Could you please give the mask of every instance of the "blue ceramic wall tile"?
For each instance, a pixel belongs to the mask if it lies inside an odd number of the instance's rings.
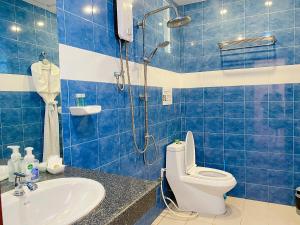
[[[224,165],[224,157],[221,149],[212,149],[206,148],[204,152],[205,162],[206,163],[211,163],[215,164]]]
[[[247,153],[246,151],[246,166],[249,167],[254,167],[264,169],[268,169],[269,167],[268,163],[265,162],[269,162],[269,154],[265,152],[252,152],[248,151]]]
[[[15,19],[15,15],[14,8],[9,4],[4,3],[6,2],[1,2],[0,11],[0,19],[11,21],[14,21]]]
[[[185,121],[185,130],[187,131],[192,130],[190,131],[203,132],[203,118],[186,118]]]
[[[224,126],[223,125],[223,118],[205,118],[204,122],[205,126],[204,128],[204,132],[213,133],[223,133]]]
[[[70,119],[71,139],[72,146],[73,145],[78,144],[89,141],[96,140],[98,136],[97,123],[97,117],[95,116],[80,116],[82,117],[71,116]]]
[[[289,119],[270,119],[269,121],[269,125],[270,131],[271,133],[277,136],[293,136],[293,120]]]
[[[278,170],[291,171],[293,170],[293,155],[283,154],[277,154],[270,153],[269,156],[269,168],[274,170]]]
[[[241,166],[237,166],[225,165],[225,170],[231,173],[236,179],[238,183],[245,182],[246,177],[245,168],[246,167]]]
[[[294,154],[300,154],[300,138],[294,137]]]
[[[100,166],[101,166],[114,161],[120,158],[120,137],[119,135],[116,135],[112,136],[99,139],[99,160]]]
[[[98,129],[100,137],[103,137],[111,135],[118,133],[118,128],[119,126],[117,118],[118,118],[118,110],[114,110],[103,110],[99,116],[98,123]]]
[[[82,18],[73,15],[69,13],[65,13],[65,24],[66,24],[65,28],[66,40],[66,44],[76,47],[88,50],[94,50],[93,29],[93,23],[87,21]]]
[[[228,134],[224,134],[224,149],[235,150],[244,150],[245,146],[244,148],[245,136],[243,135],[238,135]]]
[[[269,103],[267,102],[263,102],[255,101],[257,102],[252,101],[254,102],[245,102],[245,118],[258,118],[256,119],[263,118],[268,118],[269,110]]]
[[[292,119],[293,117],[293,102],[270,102],[269,105],[269,118],[283,118]]]
[[[272,186],[278,187],[293,188],[293,173],[284,171],[270,171],[269,174],[269,185]]]
[[[225,103],[224,106],[224,117],[229,118],[243,118],[244,116],[244,103]]]
[[[245,166],[245,152],[243,151],[230,150],[226,150],[224,155],[224,159],[225,165],[238,166]]]
[[[269,151],[275,153],[280,153],[293,154],[293,137],[275,136],[273,136],[268,138],[269,143],[268,144]]]
[[[264,101],[268,102],[268,86],[262,85],[258,85],[256,86],[246,86],[245,89],[245,100],[248,101],[260,101],[258,102]]]
[[[219,134],[213,134],[207,133],[206,132],[205,137],[204,147],[218,149],[222,149],[223,143],[223,135]]]
[[[221,103],[206,103],[205,101],[204,108],[204,113],[205,117],[222,117],[223,113],[223,104]]]
[[[269,201],[275,203],[279,204],[292,205],[294,204],[294,190],[290,189],[274,187],[271,187],[269,190]]]
[[[64,10],[68,11],[81,17],[90,20],[92,20],[93,12],[93,8],[92,0],[72,0],[64,0]]]
[[[286,84],[284,85],[273,85],[269,86],[269,101],[293,101],[293,85],[291,84]]]
[[[246,135],[245,138],[245,150],[250,151],[256,151],[263,152],[267,152],[268,150],[269,137],[268,136],[250,135]]]
[[[300,172],[300,155],[295,155],[294,158],[294,171],[296,172]]]
[[[99,167],[98,153],[98,141],[96,140],[97,141],[93,141],[77,145],[73,145],[71,148],[72,161],[72,165],[75,167],[91,169],[94,169]]]
[[[7,109],[3,108],[5,109],[1,109],[1,124],[4,126],[10,126],[22,124],[22,109],[20,108],[15,108]]]
[[[268,170],[267,169],[263,169],[251,168],[247,167],[249,168],[246,168],[246,182],[248,183],[264,185],[268,185],[269,184],[268,180],[269,180],[268,174]]]
[[[246,198],[256,200],[264,201],[268,201],[268,186],[261,185],[255,184],[246,184]]]
[[[205,88],[204,91],[204,102],[222,102],[223,100],[223,88]]]
[[[271,130],[269,128],[268,124],[268,120],[264,119],[246,119],[245,122],[245,133],[248,134],[257,134],[264,135],[271,134]]]
[[[238,183],[235,187],[234,189],[233,189],[228,193],[229,195],[241,198],[244,198],[245,196],[245,183]]]
[[[295,173],[294,176],[294,188],[300,187],[300,173]]]
[[[244,130],[245,126],[244,128],[244,119],[225,119],[224,122],[225,133],[238,134],[244,134]]]

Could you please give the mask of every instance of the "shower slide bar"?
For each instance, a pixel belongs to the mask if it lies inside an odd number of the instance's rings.
[[[277,40],[275,36],[274,35],[270,35],[268,36],[264,36],[252,38],[248,38],[233,40],[224,41],[219,43],[218,44],[220,51],[226,51],[243,49],[250,48],[261,47],[266,46],[270,46],[275,44]]]

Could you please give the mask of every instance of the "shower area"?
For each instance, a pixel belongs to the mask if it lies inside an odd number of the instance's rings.
[[[118,91],[125,92],[125,72],[127,76],[128,86],[128,93],[130,101],[131,121],[133,144],[135,151],[140,154],[143,154],[144,164],[151,167],[159,158],[159,148],[154,136],[155,135],[149,133],[149,113],[148,106],[149,108],[148,81],[148,65],[151,65],[153,59],[160,49],[165,50],[170,44],[170,40],[169,36],[163,35],[163,38],[169,39],[158,43],[155,48],[148,53],[148,37],[146,32],[148,31],[147,22],[155,15],[165,11],[170,12],[166,15],[171,17],[170,10],[171,8],[176,16],[166,21],[166,29],[178,29],[189,24],[192,19],[188,16],[180,16],[177,8],[173,2],[161,7],[146,13],[143,18],[137,25],[138,29],[142,29],[142,54],[144,85],[143,90],[143,94],[138,96],[144,103],[143,112],[144,110],[144,137],[142,138],[143,146],[139,147],[138,145],[137,138],[135,120],[135,112],[133,90],[131,82],[131,77],[129,65],[129,46],[133,39],[131,35],[126,36],[124,37],[121,30],[123,28],[120,24],[122,20],[119,16],[121,5],[126,7],[126,3],[117,0],[118,23],[119,35],[120,65],[121,69],[120,73],[115,73]],[[148,160],[148,152],[150,145],[153,145],[155,151],[150,153],[154,158],[152,161]],[[125,61],[126,73],[124,69],[123,52],[123,45],[125,45]],[[171,32],[165,29],[163,32]],[[130,32],[126,31],[128,35]],[[163,26],[162,22],[159,23]],[[130,28],[126,29],[130,31]]]

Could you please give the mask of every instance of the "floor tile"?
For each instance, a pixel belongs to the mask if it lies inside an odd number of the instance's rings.
[[[158,218],[154,221],[152,225],[300,225],[300,216],[296,214],[295,207],[288,206],[245,199],[230,197],[228,197],[226,201],[227,212],[223,215],[215,216],[199,215],[195,218],[184,218],[178,217],[172,214],[168,210],[164,210]],[[190,215],[190,213],[186,213],[186,215]]]
[[[185,225],[187,221],[185,220],[180,219],[182,220],[180,220],[177,218],[163,217],[159,224],[160,225]]]
[[[274,204],[270,203],[269,206],[268,216],[269,224],[272,225],[283,225],[281,224],[288,225],[299,225],[300,223],[300,216],[296,214],[296,212],[295,207],[287,206],[276,204]]]
[[[227,210],[225,214],[223,215],[216,216],[213,222],[214,225],[240,225],[242,218],[244,206],[244,201],[241,201],[233,199],[228,199],[226,202],[226,206]]]
[[[161,216],[159,216],[153,221],[152,225],[158,225],[161,221],[163,218],[163,216],[159,215]]]

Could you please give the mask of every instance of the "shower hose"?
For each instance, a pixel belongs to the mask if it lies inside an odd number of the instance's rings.
[[[144,62],[144,99],[145,117],[145,121],[144,119],[145,126],[144,145],[142,149],[139,148],[137,142],[135,122],[135,118],[134,105],[132,87],[129,66],[129,58],[128,54],[129,50],[129,42],[125,42],[125,50],[126,54],[125,58],[126,62],[126,70],[128,82],[128,91],[130,99],[131,121],[132,132],[134,148],[139,154],[143,154],[143,159],[145,164],[149,166],[150,165],[152,165],[157,161],[158,157],[158,147],[156,142],[154,136],[149,134],[149,128],[148,109],[147,82],[147,64],[148,63]],[[121,70],[120,75],[122,78],[122,84],[120,84],[119,77],[115,77],[117,78],[117,86],[120,91],[126,90],[125,89],[125,78],[124,74],[125,74],[122,55],[122,51],[123,47],[122,42],[123,41],[119,40],[120,46],[120,60]],[[151,161],[147,159],[147,155],[149,144],[149,140],[151,139],[154,145],[155,151],[155,157],[153,161],[151,163]]]

